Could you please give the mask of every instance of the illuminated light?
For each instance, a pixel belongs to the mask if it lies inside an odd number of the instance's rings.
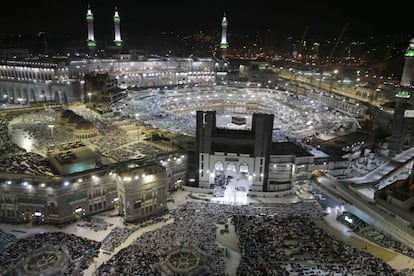
[[[83,209],[80,207],[78,208],[77,209],[76,207],[75,212],[78,213],[82,212]]]
[[[21,184],[24,186],[28,186],[28,182],[26,181]]]
[[[139,176],[137,174],[134,178],[135,180],[139,179]]]
[[[42,213],[38,211],[35,211],[34,214],[34,216],[38,217],[42,216]]]
[[[69,181],[65,181],[64,184],[64,186],[66,186],[70,185],[70,182]]]
[[[119,198],[117,197],[112,200],[115,202],[119,201]]]
[[[40,186],[41,187],[43,188],[47,185],[45,183],[41,183]]]
[[[350,218],[347,216],[344,217],[345,221],[346,221],[352,224],[353,222],[352,218]]]
[[[409,92],[405,90],[402,90],[398,92],[396,96],[400,98],[409,98],[410,96]]]
[[[6,182],[7,185],[11,185],[12,183],[12,181],[8,180]]]
[[[90,47],[96,47],[96,42],[93,40],[88,40],[87,42],[87,46]]]
[[[408,49],[406,52],[405,56],[408,57],[414,57],[414,49]]]
[[[80,183],[83,182],[83,179],[79,178],[77,181]]]

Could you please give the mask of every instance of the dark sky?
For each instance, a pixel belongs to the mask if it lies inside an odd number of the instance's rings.
[[[356,0],[340,1],[293,1],[264,1],[260,0],[244,1],[190,1],[116,0],[74,0],[70,1],[62,0],[23,0],[19,1],[15,0],[7,3],[2,3],[2,14],[0,18],[0,33],[35,33],[41,31],[81,38],[86,37],[85,13],[89,2],[95,17],[95,30],[97,34],[102,33],[113,32],[112,18],[115,4],[117,6],[121,17],[121,32],[129,36],[156,33],[163,31],[186,33],[193,33],[197,31],[211,32],[219,28],[222,15],[226,11],[229,22],[228,32],[243,33],[257,31],[261,32],[269,28],[284,35],[302,36],[305,26],[309,25],[309,33],[327,37],[332,36],[337,36],[345,23],[349,22],[348,35],[358,37],[374,34],[398,34],[410,36],[414,35],[414,22],[413,17],[409,12],[410,8],[407,1],[398,0],[390,1],[385,5],[378,1],[374,4]]]

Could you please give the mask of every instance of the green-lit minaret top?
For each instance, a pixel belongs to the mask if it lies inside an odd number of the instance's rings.
[[[400,90],[396,95],[396,97],[403,98],[410,98],[410,95],[408,91],[404,90]]]
[[[227,27],[228,26],[228,22],[226,18],[226,14],[224,14],[224,16],[222,20],[222,27]]]
[[[114,22],[120,22],[120,17],[116,9],[115,12],[115,13],[113,18]]]
[[[88,8],[86,16],[86,20],[91,21],[95,20],[94,19],[94,18],[89,5],[88,4]]]
[[[409,44],[409,46],[406,51],[405,56],[408,57],[414,57],[414,38],[412,38]]]

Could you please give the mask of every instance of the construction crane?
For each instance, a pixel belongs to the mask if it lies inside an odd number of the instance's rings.
[[[341,31],[336,41],[334,46],[331,51],[329,55],[329,62],[331,62],[332,58],[335,53],[336,50],[349,24],[349,22],[346,22],[342,29],[341,30]]]

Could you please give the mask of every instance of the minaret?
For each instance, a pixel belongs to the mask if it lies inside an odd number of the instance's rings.
[[[122,46],[122,42],[120,30],[120,17],[118,13],[117,9],[115,6],[115,11],[113,19],[114,21],[114,29],[115,33],[114,42],[116,46],[120,47]]]
[[[220,49],[221,49],[223,54],[223,58],[225,57],[226,53],[226,49],[228,48],[227,37],[227,30],[228,22],[226,18],[226,14],[224,12],[224,14],[221,25],[222,25],[222,34],[221,38]]]
[[[87,45],[89,48],[93,48],[96,46],[96,42],[94,38],[94,28],[93,24],[94,18],[89,5],[88,4],[88,8],[87,12],[86,17],[88,28],[88,32]]]
[[[409,87],[414,78],[414,38],[412,38],[406,51],[405,56],[405,61],[401,80],[400,85],[405,87]]]
[[[389,152],[388,156],[392,157],[402,152],[405,137],[407,132],[406,121],[404,118],[406,107],[407,109],[407,103],[410,97],[409,92],[404,90],[402,90],[397,93],[396,97],[396,101],[394,109],[394,113],[392,121],[391,130],[391,136],[389,142]]]

